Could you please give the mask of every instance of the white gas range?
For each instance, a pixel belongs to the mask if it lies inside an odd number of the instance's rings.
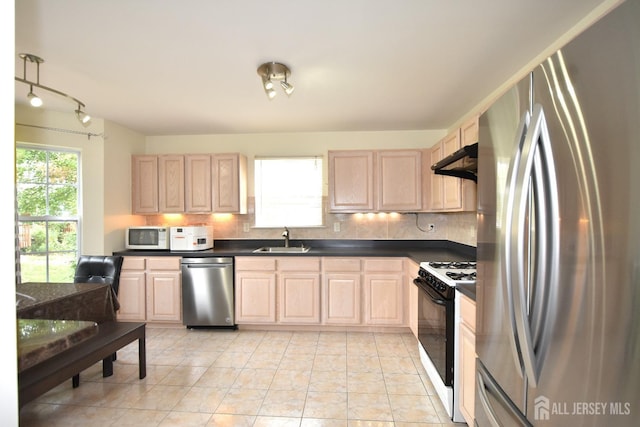
[[[419,349],[422,363],[434,387],[448,414],[454,422],[464,422],[462,415],[458,409],[456,367],[458,350],[457,337],[457,302],[455,287],[461,284],[474,284],[476,279],[476,263],[472,261],[457,261],[453,262],[421,262],[418,275],[413,282],[419,288],[418,329]]]

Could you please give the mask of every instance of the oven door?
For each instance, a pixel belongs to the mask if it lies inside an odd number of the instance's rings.
[[[454,300],[444,298],[424,280],[419,277],[413,280],[419,290],[418,305],[418,339],[433,364],[436,368],[445,386],[453,386],[454,348]]]

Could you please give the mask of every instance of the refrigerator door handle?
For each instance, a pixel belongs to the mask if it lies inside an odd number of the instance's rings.
[[[483,412],[492,427],[514,426],[525,427],[532,427],[531,423],[527,420],[515,405],[509,399],[500,388],[493,378],[489,374],[484,366],[479,362],[477,362],[476,369],[476,394],[484,411]],[[489,400],[489,395],[491,395],[499,405],[502,410],[503,417],[499,417]],[[506,418],[501,423],[501,418]]]
[[[510,345],[517,372],[522,376],[523,366],[517,328],[514,304],[514,286],[518,285],[514,278],[514,273],[517,269],[516,239],[512,232],[515,228],[513,224],[514,218],[514,208],[519,192],[516,182],[520,166],[522,149],[530,122],[530,115],[527,110],[522,117],[517,128],[515,144],[516,152],[512,157],[507,177],[505,212],[505,220],[503,240],[502,269],[502,287],[508,319],[506,323]]]
[[[520,192],[516,202],[514,215],[516,223],[514,228],[517,254],[516,263],[514,294],[514,307],[519,343],[525,372],[530,385],[536,387],[541,373],[542,363],[550,341],[550,333],[554,310],[549,310],[549,296],[553,288],[557,287],[559,246],[558,229],[559,210],[557,198],[557,185],[549,135],[542,106],[534,105],[530,128],[523,146],[522,154],[523,158],[516,182],[516,187]],[[528,258],[525,250],[530,243],[527,239],[528,234],[526,229],[529,201],[534,202],[535,228],[535,241],[531,244],[534,251],[532,269],[528,277],[525,272],[525,265]],[[534,300],[530,303],[528,299],[528,286],[531,282],[534,287]]]

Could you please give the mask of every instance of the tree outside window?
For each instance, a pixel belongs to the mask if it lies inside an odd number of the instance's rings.
[[[79,238],[78,233],[79,215],[78,211],[79,189],[78,175],[79,165],[79,152],[61,151],[29,147],[17,147],[16,152],[16,179],[19,237],[20,265],[23,282],[72,282],[79,251]]]

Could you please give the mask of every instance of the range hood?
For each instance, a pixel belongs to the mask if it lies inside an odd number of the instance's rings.
[[[465,146],[431,166],[431,169],[437,174],[469,179],[477,183],[477,170],[478,142]]]

